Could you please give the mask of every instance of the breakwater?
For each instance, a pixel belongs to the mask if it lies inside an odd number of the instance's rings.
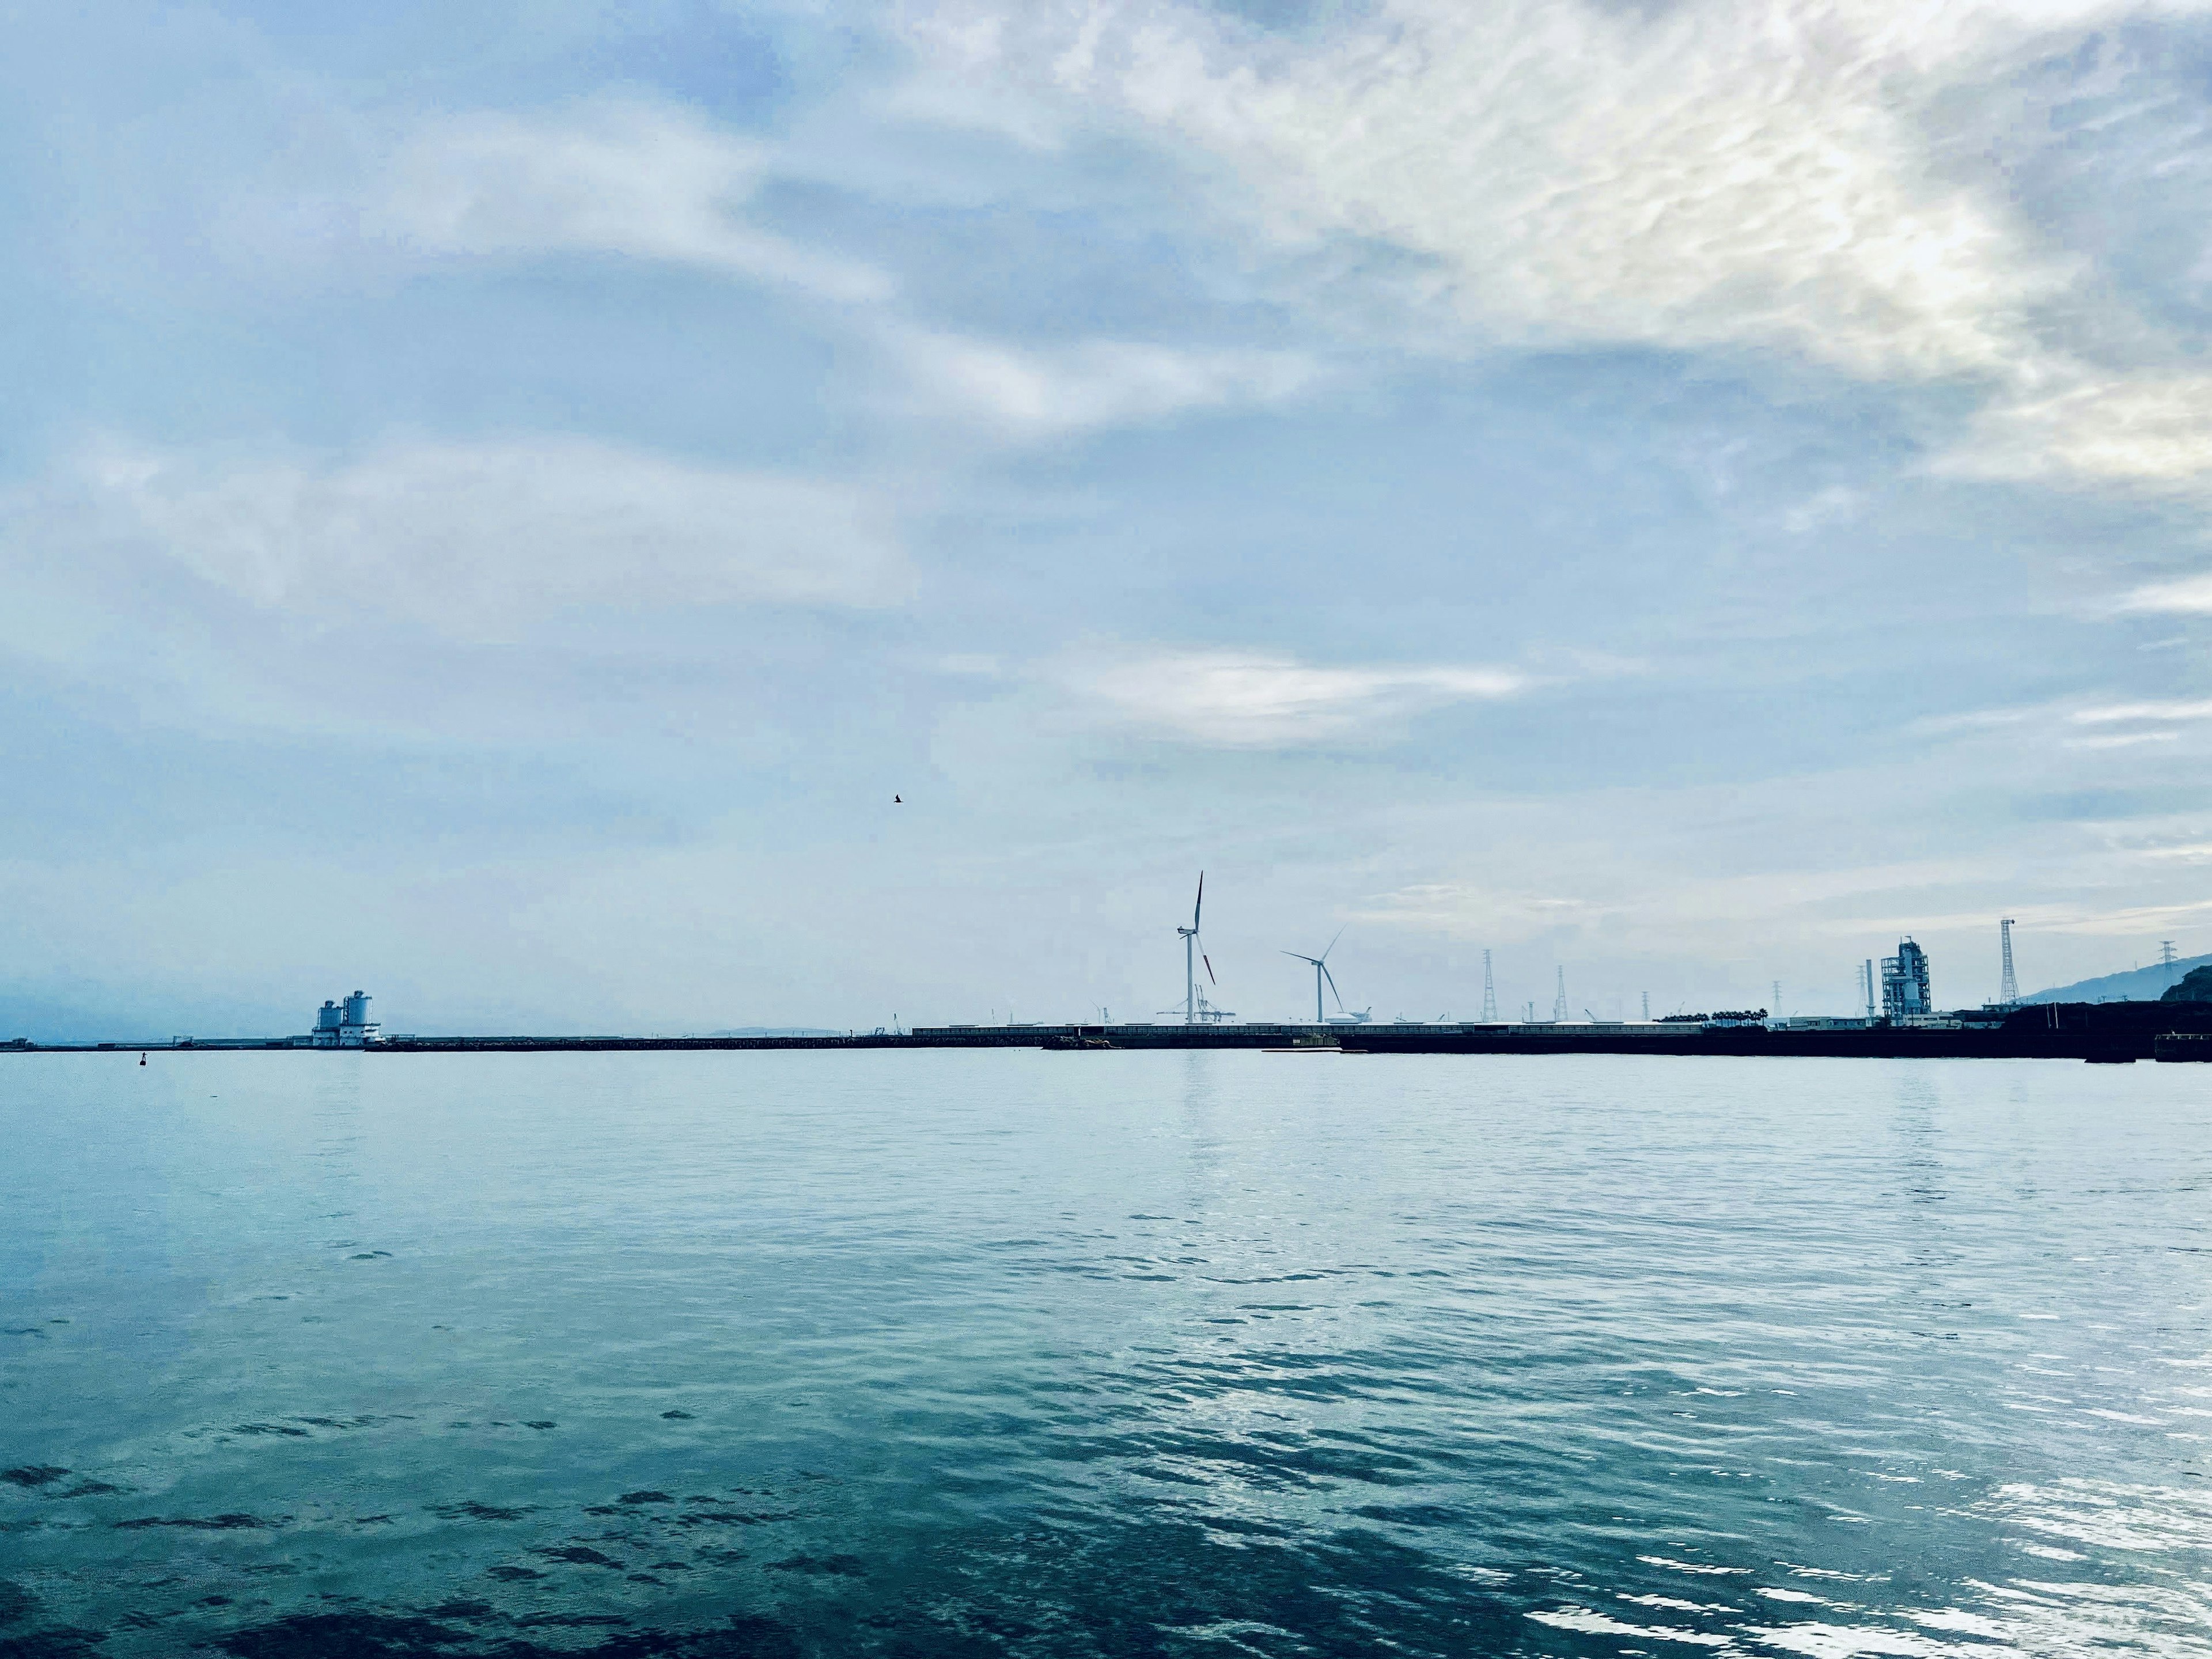
[[[2027,1058],[2100,1061],[2212,1059],[2212,1003],[2144,1003],[2039,1005],[1923,1024],[1759,1025],[1680,1023],[1376,1023],[1354,1026],[1291,1023],[963,1025],[806,1036],[394,1036],[349,1052],[376,1054],[641,1052],[705,1050],[1048,1048],[1085,1052],[1160,1048],[1319,1049],[1346,1054],[1590,1054],[1742,1057],[1802,1056],[1891,1059]],[[4,1053],[301,1050],[297,1039],[176,1040],[40,1045],[22,1040],[0,1045]]]
[[[0,1044],[0,1053],[226,1051],[252,1050],[378,1054],[537,1053],[1039,1048],[1085,1044],[1117,1048],[1264,1048],[1309,1043],[1324,1034],[1331,1042],[1346,1029],[1289,1024],[1242,1023],[1224,1025],[1140,1024],[1058,1024],[926,1027],[908,1030],[801,1036],[398,1036],[348,1048],[321,1048],[289,1039],[179,1039],[40,1044],[25,1040]],[[1369,1026],[1362,1031],[1428,1028]]]
[[[2102,1062],[2212,1060],[2212,1006],[2185,1004],[2185,1014],[2155,1004],[2135,1005],[2051,1005],[2015,1012],[2004,1019],[1937,1025],[1809,1028],[1741,1026],[1681,1028],[1680,1035],[1654,1036],[1649,1026],[1618,1026],[1377,1029],[1345,1041],[1368,1054],[1611,1054],[1748,1058],[1790,1056],[1881,1059],[2045,1059]]]

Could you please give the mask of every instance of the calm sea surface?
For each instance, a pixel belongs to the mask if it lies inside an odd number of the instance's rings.
[[[0,1655],[1948,1655],[2212,1651],[2212,1067],[2067,1064],[957,1052],[471,1056],[207,1054],[0,1059]]]

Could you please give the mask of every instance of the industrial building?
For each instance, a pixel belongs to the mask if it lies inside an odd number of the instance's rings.
[[[1927,954],[1909,936],[1901,941],[1897,954],[1881,961],[1882,1013],[1894,1024],[1924,1018],[1934,1012]]]
[[[358,988],[341,1002],[326,1000],[318,1012],[315,1028],[307,1037],[294,1040],[298,1046],[345,1048],[363,1048],[375,1041],[380,1027],[368,1018],[369,996]]]

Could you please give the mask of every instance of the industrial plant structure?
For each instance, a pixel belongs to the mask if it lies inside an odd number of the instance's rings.
[[[346,1048],[363,1048],[375,1041],[380,1026],[368,1019],[369,996],[358,988],[341,1002],[326,1000],[319,1012],[315,1029],[305,1037],[295,1040],[296,1046]]]
[[[1934,1012],[1927,954],[1909,936],[1900,942],[1897,955],[1881,960],[1882,1013],[1893,1024],[1924,1018]]]

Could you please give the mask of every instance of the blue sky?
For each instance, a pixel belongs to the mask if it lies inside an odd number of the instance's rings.
[[[322,997],[364,985],[398,1030],[651,1030],[1147,1013],[1180,997],[1179,922],[1201,866],[1222,1003],[1252,1018],[1297,1013],[1322,942],[1353,1006],[1471,1017],[1492,948],[1503,1000],[1615,1011],[1752,1003],[1844,1012],[1859,961],[1917,936],[1947,1004],[1995,994],[1996,918],[2015,916],[2023,980],[2046,985],[2209,943],[2212,374],[2207,368],[2212,22],[2202,4],[1397,3],[325,6],[11,7],[0,74],[0,1021],[30,1030],[292,1030]]]

